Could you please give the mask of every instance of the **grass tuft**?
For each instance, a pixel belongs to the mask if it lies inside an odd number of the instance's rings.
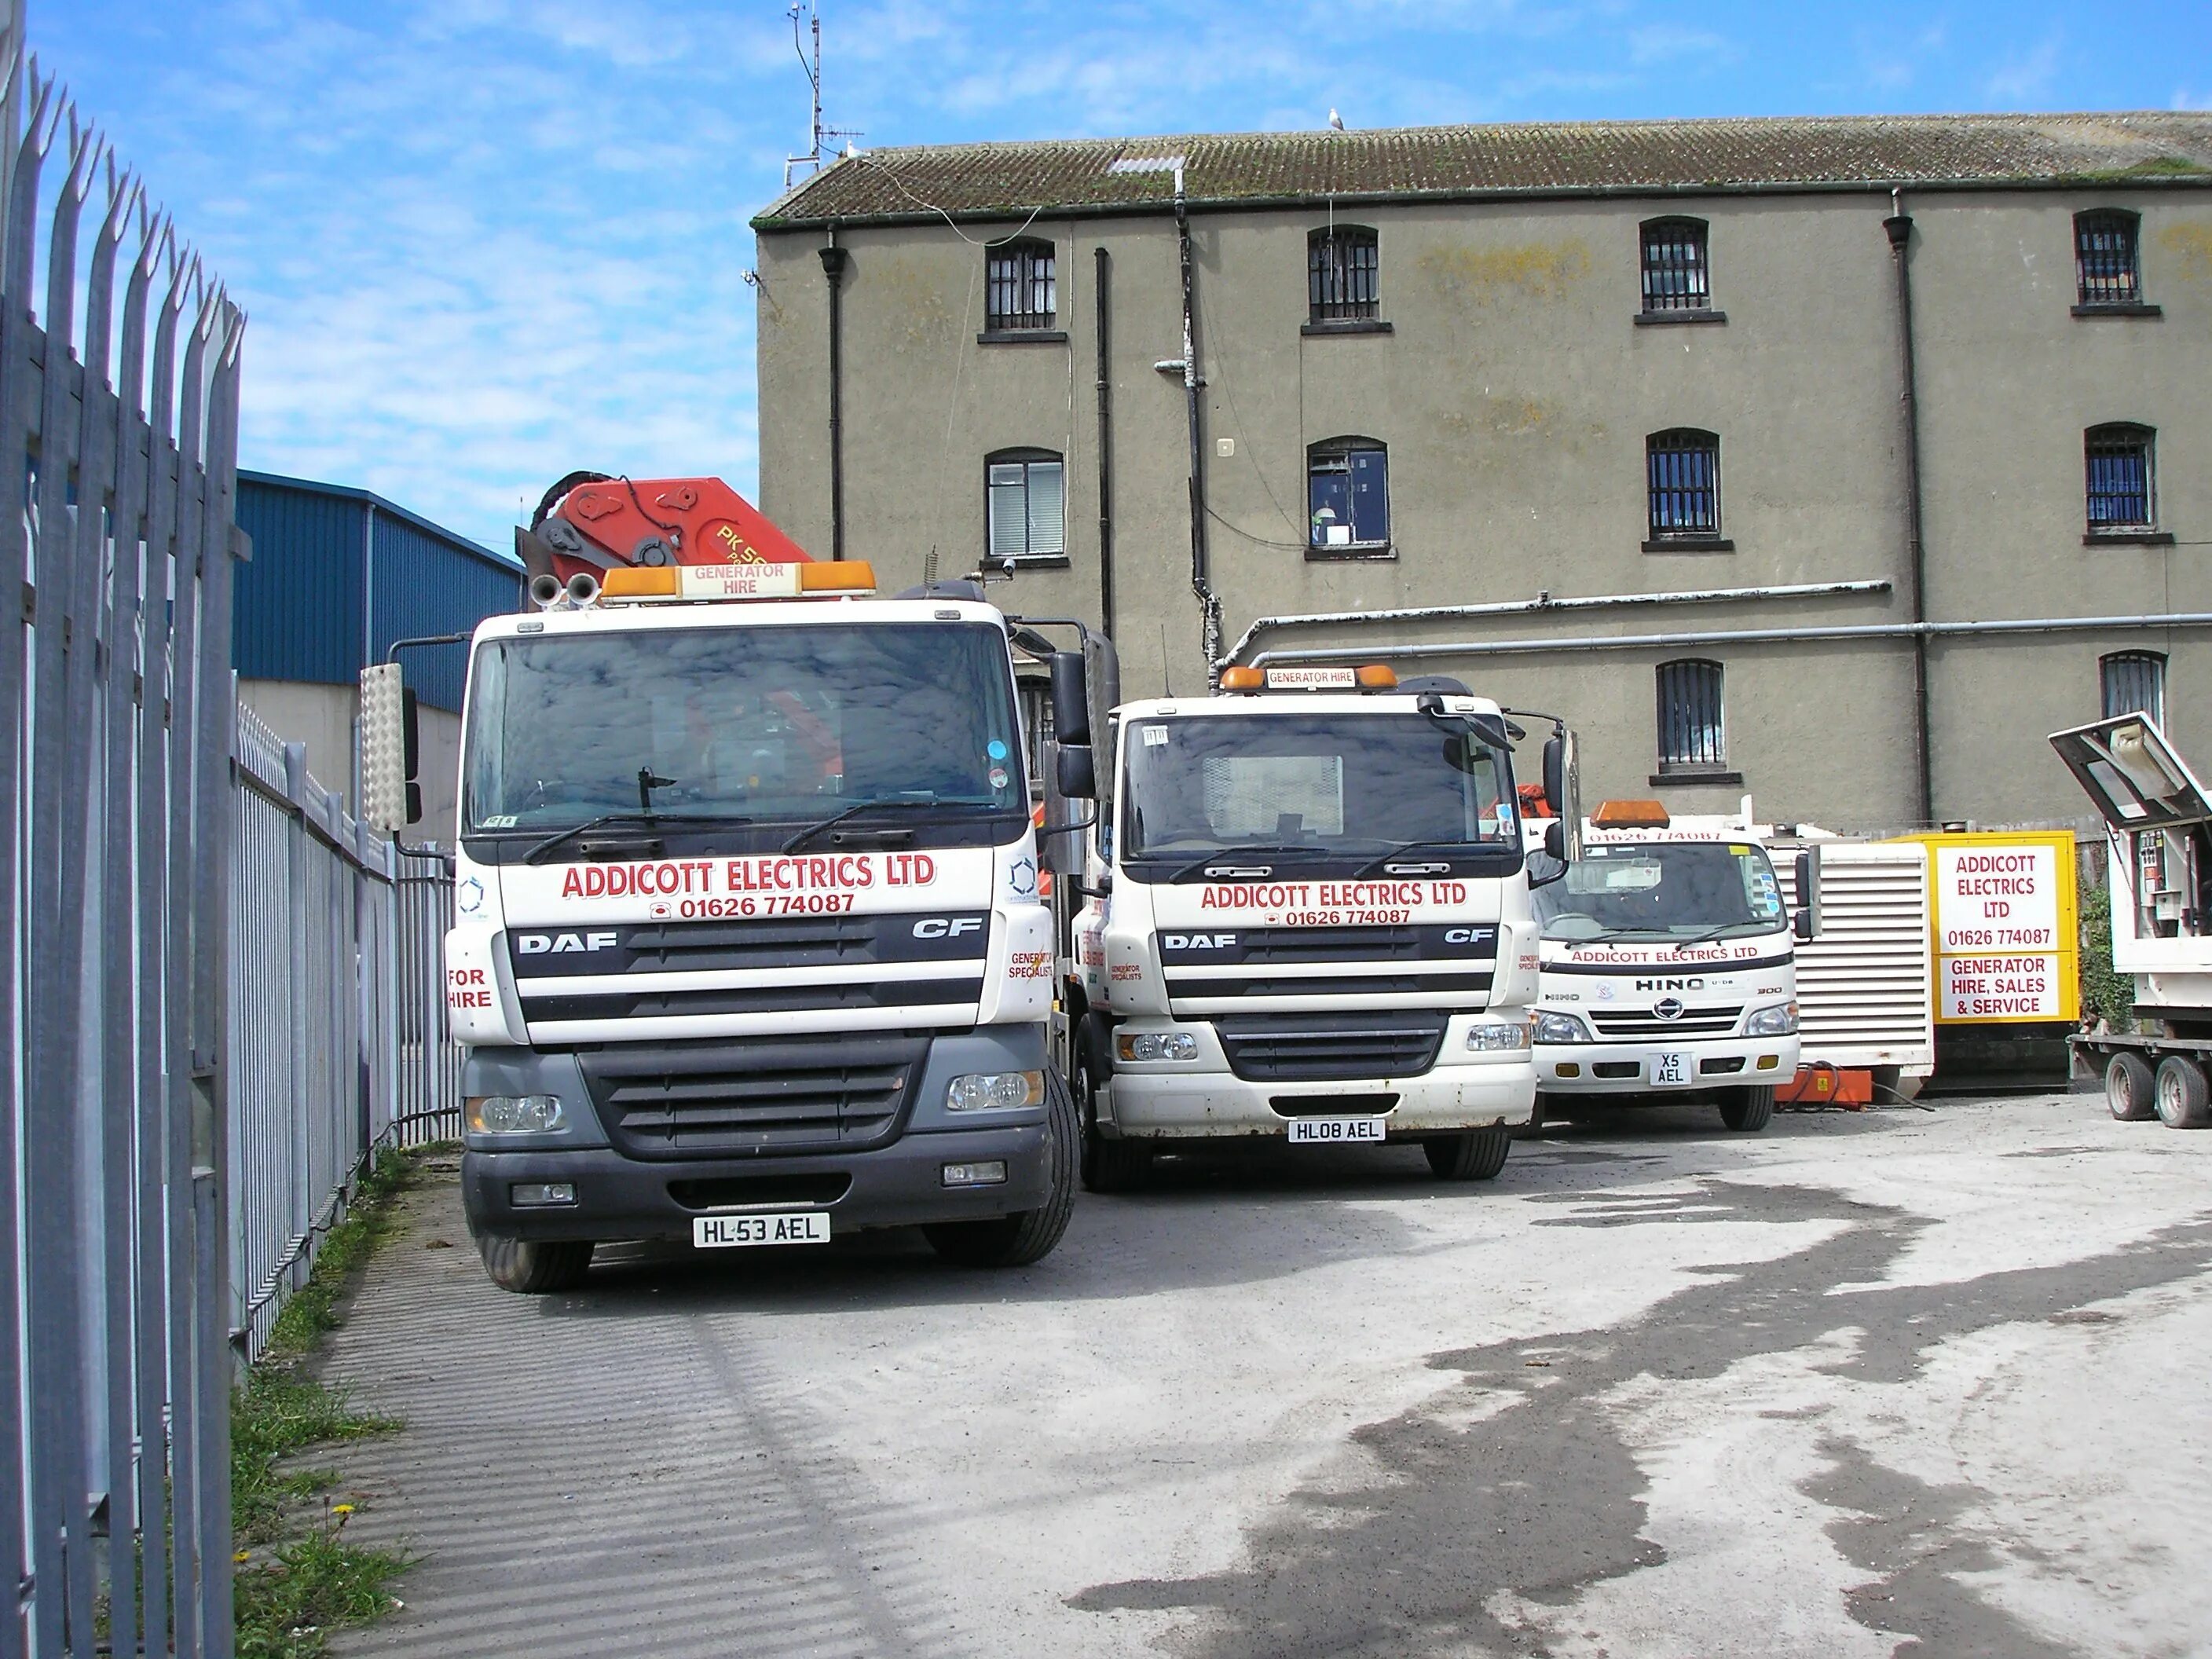
[[[326,1236],[305,1284],[293,1292],[276,1319],[266,1352],[233,1395],[232,1450],[236,1650],[241,1659],[315,1659],[325,1653],[331,1627],[375,1619],[396,1605],[387,1587],[410,1563],[404,1553],[348,1543],[342,1535],[356,1505],[328,1498],[341,1477],[334,1469],[286,1468],[299,1454],[397,1430],[398,1420],[356,1410],[346,1390],[330,1388],[308,1373],[307,1364],[329,1332],[340,1327],[338,1307],[377,1249],[393,1232],[392,1204],[416,1177],[416,1158],[381,1148],[360,1182],[347,1214]]]

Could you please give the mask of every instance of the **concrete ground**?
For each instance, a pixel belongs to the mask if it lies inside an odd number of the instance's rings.
[[[1034,1268],[998,1275],[948,1270],[904,1235],[819,1249],[610,1261],[580,1294],[528,1300],[492,1288],[469,1247],[450,1176],[411,1196],[406,1231],[375,1263],[328,1368],[407,1429],[337,1455],[363,1500],[356,1529],[417,1550],[400,1614],[339,1643],[343,1654],[568,1656],[1302,1655],[1990,1656],[2212,1654],[2212,1136],[2112,1122],[2096,1097],[2045,1097],[1864,1115],[1781,1115],[1763,1136],[1729,1136],[1706,1108],[1621,1115],[1520,1143],[1495,1184],[1437,1186],[1417,1150],[1344,1149],[1178,1166],[1144,1196],[1082,1199],[1061,1249]]]

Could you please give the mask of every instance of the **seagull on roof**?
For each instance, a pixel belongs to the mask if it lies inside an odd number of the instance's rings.
[[[1332,106],[1328,112],[1328,125],[1332,130],[1340,132],[1346,131],[1345,124],[1337,109]]]

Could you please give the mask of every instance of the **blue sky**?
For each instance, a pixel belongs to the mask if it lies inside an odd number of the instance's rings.
[[[652,475],[719,473],[750,494],[757,455],[749,216],[779,193],[784,155],[805,144],[806,94],[783,8],[771,0],[30,0],[32,46],[111,135],[250,311],[244,464],[368,487],[501,548],[519,502],[574,467]],[[1031,5],[1012,0],[823,0],[825,116],[872,147],[927,142],[1319,126],[1334,106],[1353,127],[1456,121],[1822,112],[2149,108],[2212,106],[2212,6],[2166,0],[2112,9],[2000,0],[1817,5],[1607,0],[1334,0],[1334,3]]]

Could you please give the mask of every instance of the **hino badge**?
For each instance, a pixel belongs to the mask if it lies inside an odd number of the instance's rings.
[[[1387,668],[1228,669],[1220,697],[1130,702],[1118,710],[1116,787],[1095,833],[1095,897],[1076,921],[1074,969],[1065,994],[1077,1018],[1070,1079],[1083,1123],[1085,1180],[1096,1190],[1125,1187],[1141,1176],[1156,1151],[1229,1137],[1277,1136],[1298,1147],[1417,1140],[1443,1179],[1490,1179],[1503,1167],[1512,1127],[1529,1121],[1534,1087],[1529,1044],[1538,955],[1510,759],[1515,729],[1496,704],[1436,677],[1400,686]],[[1552,799],[1565,794],[1570,741],[1562,726],[1546,749]]]
[[[464,1191],[470,1224],[492,1278],[509,1290],[539,1292],[575,1285],[599,1241],[670,1238],[702,1249],[816,1244],[860,1229],[919,1223],[942,1256],[974,1266],[1034,1261],[1060,1238],[1075,1182],[1075,1115],[1046,1057],[1054,933],[1041,887],[1006,619],[968,582],[879,600],[866,564],[812,562],[718,480],[611,481],[585,474],[558,485],[523,541],[536,608],[487,620],[475,630],[465,695],[454,916],[445,957],[450,1027],[465,1049]],[[1083,695],[1081,659],[1054,681]]]
[[[1814,936],[1815,898],[1791,915],[1747,801],[1738,817],[1672,817],[1657,800],[1606,801],[1584,826],[1579,854],[1561,881],[1541,889],[1534,901],[1542,931],[1541,1001],[1536,1025],[1536,1071],[1547,1115],[1577,1100],[1711,1099],[1729,1129],[1757,1131],[1771,1120],[1776,1085],[1793,1079],[1800,1055],[1793,946]],[[1800,854],[1796,892],[1816,893],[1810,854]]]

